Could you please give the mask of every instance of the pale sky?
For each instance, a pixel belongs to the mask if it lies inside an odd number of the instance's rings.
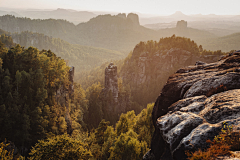
[[[240,4],[240,0],[0,0],[0,7],[15,8],[22,8],[45,9],[55,9],[59,8],[79,10],[98,11],[106,11],[123,12],[127,13],[132,12],[137,12],[151,14],[168,15],[172,14],[177,11],[181,11],[185,14],[206,14],[229,15],[240,15],[240,10],[239,8]]]

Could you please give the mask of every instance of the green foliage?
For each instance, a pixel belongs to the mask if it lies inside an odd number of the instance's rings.
[[[73,131],[72,135],[76,135],[83,131],[84,130],[86,130],[86,127],[84,121],[84,116],[87,112],[88,108],[88,99],[87,101],[85,90],[82,89],[80,85],[75,83],[74,86],[74,90],[73,101],[71,101],[70,106],[70,114],[72,122],[72,127]]]
[[[39,139],[43,138],[49,134],[62,134],[66,132],[67,127],[65,119],[65,106],[61,106],[56,103],[55,98],[56,90],[62,87],[66,87],[69,83],[68,76],[69,78],[69,69],[64,60],[58,57],[50,51],[44,51],[46,50],[39,51],[35,48],[31,47],[27,49],[22,48],[19,44],[8,50],[4,48],[0,51],[0,60],[1,64],[0,71],[0,116],[1,114],[0,123],[3,129],[0,132],[0,139],[3,140],[6,138],[14,143],[18,147],[25,147],[29,148],[32,144],[36,143]],[[79,105],[77,101],[73,107],[73,111],[76,110],[75,105]],[[80,121],[75,122],[76,118],[73,122],[80,123]],[[80,99],[77,95],[76,98]]]
[[[17,160],[25,160],[25,158],[18,154],[16,155],[13,154],[14,150],[15,149],[11,148],[11,143],[7,143],[5,139],[5,142],[1,142],[0,145],[0,159],[3,160],[14,160],[12,159]]]
[[[134,131],[138,134],[138,139],[141,141],[145,141],[148,145],[149,149],[150,148],[151,140],[153,135],[154,129],[154,127],[152,123],[152,112],[154,105],[154,103],[146,105],[148,107],[144,109],[137,115],[135,125],[133,127]]]
[[[110,148],[111,152],[109,159],[110,160],[112,159],[117,160],[122,160],[122,159],[126,160],[141,159],[143,156],[147,151],[147,144],[145,141],[141,142],[137,139],[137,134],[132,130],[130,130],[126,133],[121,133],[121,134],[116,140],[114,147]]]
[[[0,34],[0,41],[5,44],[6,47],[10,48],[14,46],[15,44],[14,45],[13,40],[11,36],[7,36],[6,34]]]
[[[106,130],[109,124],[109,122],[105,122],[104,118],[99,124],[97,129],[96,127],[95,133],[96,141],[97,145],[98,143],[101,147],[103,145],[105,137],[104,138],[104,133]]]
[[[97,127],[101,120],[103,116],[101,100],[101,95],[102,87],[100,83],[96,84],[94,84],[86,90],[86,94],[88,101],[88,114],[86,122],[89,126],[87,127],[90,129],[94,127],[95,128]]]
[[[30,158],[28,159],[37,160],[42,160],[44,159],[55,160],[53,159],[66,160],[66,159],[71,160],[80,159],[87,160],[92,157],[91,153],[83,143],[79,141],[69,137],[69,136],[65,134],[63,135],[59,135],[52,138],[48,138],[47,140],[39,140],[37,144],[33,147],[30,153],[29,152]]]
[[[125,114],[121,114],[119,121],[116,123],[116,127],[117,135],[119,136],[120,134],[128,132],[133,126],[135,122],[135,118],[136,116],[134,111],[130,111]]]
[[[95,159],[116,159],[137,160],[142,158],[142,157],[147,151],[150,146],[151,139],[154,129],[153,125],[151,122],[151,112],[153,108],[154,104],[149,104],[146,109],[144,109],[141,113],[136,116],[134,111],[130,111],[125,114],[121,114],[119,120],[116,124],[115,128],[109,126],[109,122],[102,120],[99,124],[98,128],[95,129],[94,133],[90,134],[88,138],[87,142],[92,153]],[[145,137],[142,136],[145,134]]]
[[[9,151],[5,148],[9,146],[9,144],[5,144],[3,141],[1,144],[0,142],[0,156],[1,160],[12,160],[13,158],[13,151]]]

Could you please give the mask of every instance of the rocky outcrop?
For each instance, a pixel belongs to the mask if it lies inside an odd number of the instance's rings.
[[[72,66],[69,71],[69,83],[70,81],[69,88],[69,95],[70,99],[73,99],[74,97],[74,73],[75,67]]]
[[[134,24],[139,25],[140,25],[139,20],[139,19],[138,15],[133,13],[130,13],[127,15],[127,19],[131,19]]]
[[[181,29],[187,29],[187,21],[181,20],[182,21],[178,21],[176,27],[176,28]]]
[[[104,119],[108,120],[112,123],[114,124],[114,123],[122,113],[124,113],[128,111],[130,103],[130,100],[129,95],[123,95],[123,93],[119,92],[118,85],[117,66],[112,63],[111,63],[106,67],[105,72],[105,87],[102,91],[102,100],[104,105],[103,108],[104,115]],[[113,117],[115,118],[110,118]]]
[[[129,20],[133,22],[133,24],[140,25],[139,20],[139,18],[137,14],[131,13],[129,13],[126,17],[126,14],[124,13],[120,13],[116,16],[127,20]]]
[[[70,134],[71,134],[73,129],[72,128],[72,122],[70,114],[69,105],[69,101],[70,99],[73,100],[74,86],[74,80],[73,82],[74,74],[74,67],[72,66],[69,71],[69,86],[62,85],[56,92],[55,99],[58,105],[64,106],[66,107],[65,116],[65,120],[67,123],[67,133]]]
[[[185,150],[195,151],[199,148],[203,149],[209,145],[206,142],[207,139],[213,139],[219,132],[223,126],[223,122],[234,125],[236,129],[240,129],[240,100],[239,96],[240,92],[240,53],[236,52],[221,58],[218,62],[206,64],[208,63],[199,62],[195,65],[180,69],[174,74],[170,76],[162,91],[157,99],[153,110],[152,117],[153,122],[156,129],[152,139],[151,150],[147,155],[153,155],[155,160],[159,160],[166,156],[166,154],[170,153],[168,158],[176,160],[186,159]],[[143,158],[147,160],[151,158]]]
[[[145,96],[139,99],[146,99],[146,102],[140,105],[146,106],[145,105],[150,102],[154,102],[159,92],[163,87],[169,76],[175,72],[181,67],[192,65],[194,65],[198,60],[197,64],[199,65],[204,62],[200,61],[209,62],[213,62],[218,60],[221,57],[217,55],[209,55],[199,56],[195,55],[189,51],[178,48],[174,48],[162,50],[159,50],[154,53],[153,54],[142,50],[136,47],[134,50],[131,58],[125,62],[124,67],[122,67],[120,74],[125,84],[130,84],[132,93],[133,100],[138,101],[136,100],[140,98],[134,98],[140,93],[144,91],[149,94],[142,94]]]
[[[107,68],[106,66],[105,73],[105,87],[104,92],[106,93],[111,92],[112,95],[115,101],[117,101],[118,95],[118,83],[117,70],[117,66],[112,63],[111,62]]]
[[[138,85],[143,84],[147,82],[151,82],[152,76],[149,72],[150,71],[156,75],[156,79],[162,78],[168,76],[174,72],[179,66],[185,66],[189,64],[194,63],[192,59],[193,58],[191,53],[185,50],[180,49],[176,48],[172,48],[172,49],[159,52],[155,53],[154,56],[149,56],[149,53],[144,52],[140,54],[138,58],[137,65],[137,70],[135,73],[131,74],[132,78],[131,79],[134,84]],[[127,73],[126,73],[122,75],[123,79],[124,79]],[[132,59],[130,63],[134,61]]]
[[[118,17],[122,17],[120,18],[126,19],[126,13],[120,13],[116,16]]]

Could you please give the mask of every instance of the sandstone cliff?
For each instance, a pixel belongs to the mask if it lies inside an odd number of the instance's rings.
[[[72,66],[69,71],[69,83],[67,87],[66,84],[63,84],[56,92],[55,99],[58,105],[67,107],[66,108],[65,115],[65,120],[67,123],[67,133],[70,134],[71,134],[73,129],[72,128],[72,122],[70,114],[69,101],[69,100],[73,100],[74,96],[74,80],[73,82],[74,76],[74,67]]]
[[[182,21],[178,21],[176,27],[176,28],[181,29],[187,29],[187,21],[181,20]]]
[[[212,62],[216,61],[221,57],[218,55],[198,55],[188,50],[175,47],[168,49],[159,49],[155,52],[151,53],[148,51],[143,51],[136,47],[133,52],[130,58],[125,60],[124,65],[120,72],[120,76],[123,78],[124,84],[129,84],[131,87],[131,94],[133,97],[133,101],[137,102],[141,105],[145,106],[149,103],[155,101],[157,96],[169,77],[171,75],[179,69],[179,68],[190,65],[194,65],[196,61]]]
[[[236,52],[224,57],[214,63],[208,63],[199,62],[195,65],[180,69],[168,79],[155,103],[152,115],[153,123],[155,127],[155,132],[152,138],[151,150],[145,155],[143,159],[147,160],[173,159],[175,160],[186,159],[185,150],[195,151],[199,148],[206,148],[208,144],[206,142],[207,139],[213,139],[219,132],[223,126],[223,122],[234,125],[238,130],[240,126],[240,101],[239,97],[240,91],[240,53]]]
[[[110,63],[105,69],[105,87],[102,91],[102,101],[104,105],[103,106],[104,118],[114,124],[114,122],[118,119],[121,114],[131,110],[130,105],[131,101],[130,103],[129,95],[126,93],[119,91],[118,85],[117,66],[112,63]]]

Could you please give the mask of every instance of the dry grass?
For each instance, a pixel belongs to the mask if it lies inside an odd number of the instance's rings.
[[[223,124],[224,126],[218,136],[215,136],[214,140],[212,142],[211,140],[207,140],[207,143],[210,143],[210,147],[207,149],[203,151],[199,149],[200,150],[193,152],[195,153],[189,152],[187,150],[186,155],[188,156],[188,160],[215,160],[217,157],[222,156],[229,156],[233,157],[240,158],[240,152],[231,152],[240,150],[240,132],[233,131],[233,127],[230,125],[228,125],[224,122]]]

